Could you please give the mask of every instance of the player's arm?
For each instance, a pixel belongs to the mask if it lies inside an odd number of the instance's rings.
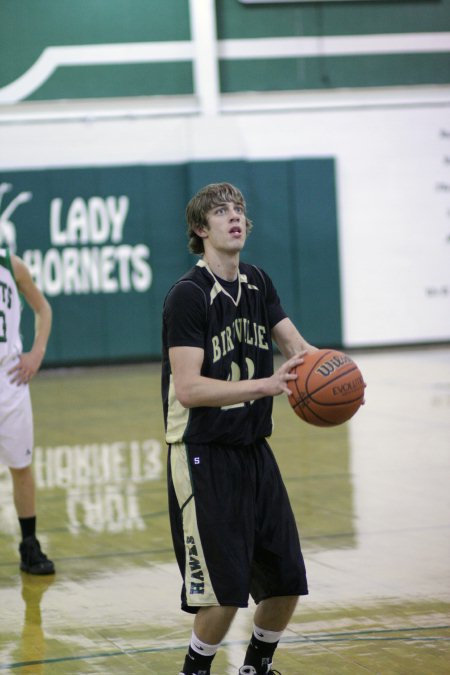
[[[169,351],[169,355],[176,397],[183,406],[187,408],[204,406],[209,407],[220,407],[262,398],[266,396],[275,396],[282,393],[291,393],[287,385],[288,380],[295,379],[296,375],[290,375],[289,370],[302,362],[302,358],[295,354],[288,360],[270,377],[250,380],[228,381],[210,378],[201,375],[201,371],[204,355],[203,349],[195,347],[171,347]]]
[[[295,355],[308,353],[317,351],[317,348],[307,342],[289,318],[287,317],[279,321],[272,329],[272,337],[283,355],[287,359],[289,359]]]
[[[28,382],[38,371],[44,357],[51,329],[52,317],[52,310],[47,300],[35,284],[27,267],[23,261],[17,256],[12,255],[11,260],[14,274],[18,288],[20,292],[33,311],[35,316],[34,339],[31,350],[21,355],[18,362],[9,372],[12,376],[12,381],[19,384]]]

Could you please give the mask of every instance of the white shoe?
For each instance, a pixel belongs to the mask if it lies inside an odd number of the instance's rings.
[[[257,671],[256,670],[253,666],[247,665],[245,665],[240,668],[238,675],[258,675]],[[280,675],[282,674],[278,671],[272,670],[272,663],[265,667],[268,669],[264,671],[268,675]],[[182,675],[184,674],[179,674]]]

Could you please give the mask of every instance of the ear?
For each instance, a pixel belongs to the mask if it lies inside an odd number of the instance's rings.
[[[202,225],[197,225],[199,226],[194,226],[193,229],[196,235],[203,239],[207,238],[207,229],[206,227]]]

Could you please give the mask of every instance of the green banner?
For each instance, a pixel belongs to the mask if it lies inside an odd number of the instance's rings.
[[[46,365],[57,365],[151,359],[160,357],[161,310],[165,295],[173,282],[196,261],[188,252],[184,212],[187,201],[198,188],[207,183],[228,180],[239,186],[246,196],[249,214],[255,224],[242,259],[261,265],[271,275],[279,291],[285,309],[309,341],[328,346],[342,344],[334,166],[333,159],[300,159],[287,161],[218,161],[155,166],[136,166],[18,171],[3,173],[0,186],[0,245],[8,244],[25,260],[36,282],[51,303],[54,314],[54,323],[46,358]],[[26,349],[32,336],[32,313],[25,309],[22,324]]]

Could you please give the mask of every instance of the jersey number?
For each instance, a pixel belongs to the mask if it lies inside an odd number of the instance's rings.
[[[4,312],[0,310],[0,342],[6,342],[7,338],[6,323],[6,316]]]
[[[242,375],[240,366],[234,362],[231,363],[231,371],[227,379],[234,382],[243,379],[253,379],[255,371],[255,366],[253,362],[250,358],[246,357],[246,363],[247,377],[242,379],[241,375]],[[222,406],[221,410],[226,410],[243,407],[246,405],[242,402],[226,406]],[[254,403],[250,400],[250,404]]]

